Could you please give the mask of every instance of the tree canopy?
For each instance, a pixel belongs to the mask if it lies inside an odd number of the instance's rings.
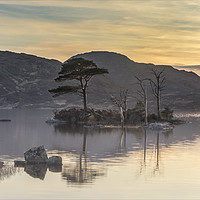
[[[67,62],[63,64],[60,73],[59,71],[59,76],[54,80],[57,82],[61,82],[69,80],[75,80],[79,83],[75,85],[70,85],[60,86],[57,88],[49,90],[49,92],[54,94],[54,97],[62,95],[68,93],[81,93],[83,97],[84,107],[85,110],[87,110],[87,95],[86,90],[88,86],[88,82],[90,81],[93,76],[108,73],[108,70],[104,68],[98,68],[96,64],[92,61],[81,58],[72,58],[67,61]]]

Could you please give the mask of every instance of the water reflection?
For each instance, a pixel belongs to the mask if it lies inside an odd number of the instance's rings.
[[[122,131],[120,140],[120,144],[119,149],[121,153],[123,151],[126,152],[126,148],[127,140],[126,142],[127,132],[127,128],[122,128]]]
[[[15,111],[9,111],[9,118],[12,118],[12,123],[0,124],[1,131],[0,136],[0,157],[3,161],[12,160],[21,156],[23,152],[31,147],[43,145],[51,152],[56,151],[58,155],[64,157],[63,168],[58,168],[52,167],[48,169],[44,166],[27,166],[24,168],[15,168],[12,166],[0,168],[0,181],[17,174],[20,170],[25,172],[32,177],[44,180],[48,173],[48,171],[59,172],[63,181],[69,185],[75,184],[82,185],[90,183],[94,183],[97,178],[107,176],[107,170],[112,166],[131,165],[139,176],[154,176],[159,175],[164,172],[165,166],[163,155],[167,155],[166,151],[170,152],[170,149],[177,149],[184,148],[182,144],[186,145],[195,143],[196,139],[200,137],[200,126],[199,120],[193,123],[176,126],[173,130],[169,130],[165,132],[158,132],[140,129],[134,129],[104,128],[100,127],[95,129],[93,128],[78,126],[60,125],[50,126],[45,123],[44,111],[36,112],[28,111],[24,112],[22,110],[14,115],[10,115]],[[70,159],[66,159],[66,154],[69,155]],[[49,112],[45,115],[49,116]],[[1,118],[8,117],[6,115]]]
[[[54,127],[54,131],[56,134],[60,133],[65,135],[68,134],[73,134],[82,133],[80,134],[84,133],[84,132],[86,129],[89,134],[100,133],[104,132],[103,133],[107,132],[105,133],[110,133],[114,130],[112,128],[108,128],[99,126],[91,127],[93,126],[83,126],[79,125],[81,126],[66,124],[56,124],[52,127]]]
[[[168,144],[173,137],[173,129],[169,130],[161,131],[158,130],[154,131],[142,128],[136,129],[131,128],[115,129],[110,128],[104,129],[96,128],[98,129],[90,128],[91,129],[81,127],[77,127],[76,131],[73,129],[75,132],[71,131],[69,126],[65,125],[56,125],[55,128],[57,134],[60,132],[66,135],[66,137],[73,132],[76,136],[78,135],[82,137],[82,143],[80,151],[76,150],[75,154],[79,152],[79,157],[77,160],[76,165],[68,165],[64,167],[62,174],[63,179],[67,180],[68,182],[73,183],[81,184],[90,182],[90,183],[94,180],[96,176],[101,176],[105,175],[105,170],[99,172],[99,168],[95,169],[94,166],[90,167],[93,163],[98,163],[99,166],[104,162],[108,163],[111,162],[123,162],[123,159],[130,156],[132,151],[139,155],[143,151],[143,158],[139,159],[140,167],[140,174],[146,173],[150,173],[151,176],[159,173],[160,169],[160,159],[161,161],[160,149],[164,146],[168,146]],[[91,144],[94,144],[94,140],[98,141],[95,146]],[[88,145],[90,147],[88,155],[87,149]],[[160,140],[163,142],[160,148]],[[100,137],[104,138],[101,141]],[[78,129],[80,132],[76,132]],[[87,141],[89,136],[89,142]],[[137,155],[134,157],[137,158]]]
[[[18,173],[22,171],[20,169],[16,169],[14,166],[10,165],[5,165],[1,167],[0,168],[0,181],[2,181],[11,177],[12,176],[16,175]]]
[[[103,176],[105,175],[105,171],[101,169],[96,169],[92,166],[88,160],[87,155],[87,135],[88,133],[86,129],[84,129],[83,137],[82,150],[80,154],[79,159],[75,165],[64,165],[62,173],[62,177],[64,181],[65,179],[68,183],[82,185],[82,184],[91,183],[99,176]]]
[[[146,156],[147,142],[147,131],[145,128],[144,132],[145,130],[144,137],[144,164],[146,164]]]
[[[160,173],[163,167],[161,164],[161,159],[162,157],[160,153],[161,153],[161,149],[164,147],[168,147],[167,142],[170,137],[173,137],[173,130],[158,131],[154,131],[146,129],[144,129],[143,132],[143,150],[142,148],[143,154],[143,160],[140,165],[140,175],[146,174],[148,176],[154,176]],[[162,139],[162,143],[160,145],[160,139]]]
[[[84,128],[83,126],[78,126],[66,124],[56,124],[52,127],[54,127],[54,131],[57,135],[59,133],[64,134],[69,133],[67,134],[72,134],[83,132]]]
[[[44,180],[47,170],[47,165],[43,164],[36,164],[32,165],[25,165],[24,170],[24,171],[32,177],[34,178],[38,178],[42,180]]]
[[[46,179],[45,178],[46,173],[48,168],[50,172],[62,172],[62,166],[58,165],[53,165],[47,166],[47,164],[28,164],[22,165],[16,164],[13,166],[17,169],[24,169],[24,173],[25,172],[29,175],[34,178],[38,178],[42,180]]]

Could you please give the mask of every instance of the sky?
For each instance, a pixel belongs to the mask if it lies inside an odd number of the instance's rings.
[[[27,53],[43,57],[57,59],[63,62],[72,56],[81,53],[93,51],[110,51],[120,53],[125,55],[137,62],[160,64],[164,64],[176,66],[189,65],[200,65],[200,0],[51,0],[0,0],[0,50],[4,50]],[[190,70],[198,71],[198,66],[188,68]],[[187,66],[183,68],[187,70]]]

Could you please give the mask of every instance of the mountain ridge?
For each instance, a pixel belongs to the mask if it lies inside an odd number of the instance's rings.
[[[119,96],[119,90],[128,89],[128,106],[133,107],[136,102],[136,97],[137,85],[135,76],[138,76],[152,78],[151,68],[159,70],[164,68],[167,80],[166,85],[166,89],[163,95],[163,106],[168,105],[175,109],[187,109],[200,110],[200,104],[197,99],[200,99],[200,77],[194,73],[176,69],[169,65],[156,65],[149,63],[139,63],[132,60],[123,54],[105,51],[93,51],[75,55],[70,58],[81,57],[92,60],[96,63],[98,67],[103,67],[108,69],[109,73],[108,75],[94,77],[89,83],[88,92],[88,100],[89,106],[97,108],[114,108],[115,106],[110,99],[110,95]],[[17,53],[9,51],[0,51],[0,68],[2,73],[0,75],[0,107],[48,107],[55,108],[68,107],[76,105],[82,106],[82,99],[76,95],[68,95],[57,98],[52,98],[51,94],[49,94],[47,90],[58,87],[53,78],[57,77],[62,64],[61,62],[55,59],[48,59],[29,54],[21,53]],[[151,93],[149,87],[149,106],[152,111],[155,106],[155,100]]]

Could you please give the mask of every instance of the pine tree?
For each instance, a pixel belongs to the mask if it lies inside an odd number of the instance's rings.
[[[91,79],[92,77],[96,75],[108,73],[108,70],[103,68],[98,68],[96,64],[92,61],[81,58],[72,58],[62,65],[61,72],[60,70],[59,75],[55,80],[56,82],[71,81],[76,80],[78,84],[74,85],[75,84],[71,85],[60,86],[57,88],[49,90],[49,92],[54,94],[53,97],[54,97],[69,93],[81,93],[83,100],[84,106],[84,110],[87,111],[87,93],[88,83]]]

